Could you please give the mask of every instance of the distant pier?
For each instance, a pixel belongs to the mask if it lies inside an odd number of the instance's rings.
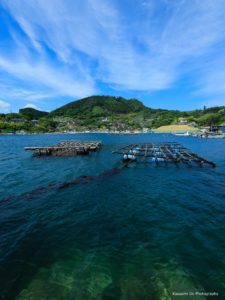
[[[121,154],[124,161],[140,161],[153,162],[157,164],[160,163],[165,163],[169,162],[176,163],[183,163],[192,166],[196,164],[202,166],[206,165],[214,167],[216,166],[216,164],[203,158],[192,152],[181,144],[174,142],[164,142],[160,143],[147,143],[131,144],[124,147],[118,150],[113,152],[113,154]]]
[[[63,141],[51,146],[46,146],[40,147],[38,146],[26,147],[23,149],[30,151],[34,151],[33,155],[36,156],[69,156],[82,155],[89,154],[89,153],[100,149],[102,145],[101,141],[74,141],[68,140],[70,141]]]

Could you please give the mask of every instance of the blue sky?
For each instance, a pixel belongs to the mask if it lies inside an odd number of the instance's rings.
[[[208,106],[225,105],[225,0],[48,0],[1,0],[0,5],[0,112],[16,111],[20,108],[30,106],[49,111],[66,103],[83,97],[100,94],[122,96],[129,98],[137,98],[149,107],[188,110]]]

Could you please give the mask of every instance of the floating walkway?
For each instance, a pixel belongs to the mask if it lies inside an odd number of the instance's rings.
[[[52,146],[36,147],[26,147],[23,149],[27,150],[34,151],[34,156],[66,156],[83,155],[88,154],[91,152],[98,150],[102,145],[101,141],[74,141],[71,140],[67,141],[63,141],[56,144]]]
[[[163,142],[161,143],[149,143],[131,144],[118,150],[113,152],[113,154],[122,154],[123,161],[138,161],[136,160],[142,161],[158,163],[165,163],[169,162],[174,163],[183,163],[189,165],[202,165],[200,166],[208,165],[214,167],[216,166],[216,164],[205,159],[192,152],[181,144],[174,142]]]

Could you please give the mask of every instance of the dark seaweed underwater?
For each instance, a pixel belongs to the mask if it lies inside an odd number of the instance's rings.
[[[112,136],[105,134],[0,136],[0,299],[35,300],[92,300],[97,299],[120,300],[225,299],[225,139],[199,139],[192,137],[179,137],[163,134],[144,134],[125,136]],[[172,164],[134,163],[124,167],[119,155],[112,155],[112,151],[130,143],[156,141],[177,141],[207,159],[213,161],[217,164],[216,168]],[[90,140],[102,140],[103,149],[88,156],[33,158],[31,153],[23,150],[25,146],[51,145],[58,141],[67,139]],[[175,296],[174,293],[189,293],[189,296]]]

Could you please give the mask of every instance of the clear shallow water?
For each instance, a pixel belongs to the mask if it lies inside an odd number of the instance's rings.
[[[1,136],[0,157],[0,289],[1,299],[52,299],[130,299],[152,299],[225,299],[225,146],[225,140],[207,139],[151,134],[128,136],[112,136],[101,134],[85,134],[81,135],[41,135],[19,136]],[[94,180],[62,189],[53,189],[36,190],[35,194],[19,196],[35,189],[59,182],[71,180],[82,175],[97,175],[108,169],[121,167],[120,157],[110,152],[122,146],[137,141],[141,142],[162,141],[178,141],[198,154],[217,163],[217,168],[192,168],[185,166],[157,166],[143,163],[120,169],[119,173],[98,177]],[[32,158],[30,153],[23,150],[24,145],[48,145],[64,139],[102,140],[104,146],[101,151],[87,156],[80,156],[69,158]],[[174,297],[171,292],[219,292],[219,297],[198,296],[194,297]]]

